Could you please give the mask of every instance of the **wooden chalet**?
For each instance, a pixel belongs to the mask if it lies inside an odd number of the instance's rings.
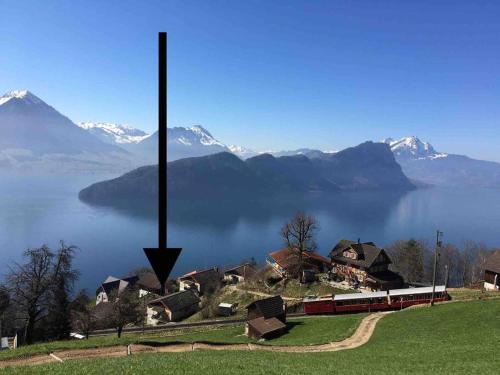
[[[500,250],[496,250],[489,256],[485,264],[484,271],[484,288],[487,290],[500,290]]]
[[[298,249],[291,249],[287,247],[271,253],[267,257],[266,261],[271,266],[283,277],[287,277],[296,272],[299,264],[299,256],[300,254]],[[316,273],[327,272],[331,267],[331,261],[327,258],[320,255],[315,252],[302,251],[303,269]]]
[[[148,307],[158,313],[164,312],[167,321],[179,321],[190,316],[199,310],[200,299],[195,291],[191,290],[186,290],[167,295],[151,301],[148,303]],[[154,320],[153,316],[149,317],[149,313],[147,319]]]
[[[221,275],[217,267],[212,268],[200,271],[193,271],[178,278],[179,283],[179,287],[180,291],[190,290],[196,290],[200,296],[208,292],[211,293],[218,289],[221,284]]]
[[[248,278],[252,276],[256,273],[256,266],[252,263],[245,263],[235,267],[225,270],[224,275],[224,280],[226,283],[235,284],[243,281]]]
[[[372,242],[367,242],[363,243],[346,240],[342,240],[333,248],[330,254],[334,272],[344,277],[352,284],[356,284],[367,287],[373,290],[386,290],[403,287],[404,279],[398,274],[388,269],[392,262],[384,249],[378,247]]]
[[[275,337],[283,333],[286,329],[286,312],[284,302],[280,295],[271,297],[253,302],[247,306],[247,315],[246,334],[250,337],[256,339],[267,339]]]

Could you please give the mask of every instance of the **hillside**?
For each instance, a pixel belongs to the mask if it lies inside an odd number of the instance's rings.
[[[187,199],[214,197],[255,197],[266,194],[321,192],[333,192],[345,190],[385,189],[406,191],[415,188],[402,172],[400,166],[396,163],[388,146],[376,143],[368,142],[321,158],[310,159],[302,155],[276,158],[266,153],[243,161],[230,153],[221,153],[202,157],[182,159],[168,163],[168,193],[171,197]],[[120,199],[130,199],[151,200],[156,198],[157,166],[149,166],[140,168],[113,180],[96,183],[82,190],[79,195],[82,200],[93,203],[105,203]]]
[[[161,354],[137,354],[127,358],[114,358],[103,361],[80,360],[29,367],[12,368],[4,370],[8,374],[26,373],[57,374],[80,372],[96,373],[105,368],[108,373],[149,373],[159,370],[171,373],[196,374],[202,371],[207,374],[279,374],[286,373],[301,374],[305,373],[386,374],[411,373],[426,374],[495,374],[500,365],[500,359],[497,354],[500,331],[497,313],[500,308],[500,299],[486,301],[458,302],[405,310],[387,315],[378,322],[374,333],[366,345],[353,349],[335,352],[315,353],[285,353],[261,351],[203,351]],[[289,337],[283,336],[282,345],[294,345],[323,337],[320,342],[329,339],[324,335],[331,331],[332,337],[342,331],[339,327],[346,327],[343,316],[330,318],[304,318],[305,326],[298,325],[290,330]],[[172,339],[181,342],[203,341],[208,342],[241,342],[240,331],[233,327],[197,334],[185,334]],[[125,335],[124,342],[131,342]],[[302,333],[296,337],[299,328]]]

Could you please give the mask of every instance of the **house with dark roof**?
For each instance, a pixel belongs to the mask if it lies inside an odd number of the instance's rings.
[[[96,291],[96,305],[103,302],[114,302],[110,300],[113,295],[117,296],[121,293],[127,288],[135,285],[139,279],[137,276],[134,276],[122,278],[117,278],[109,275]]]
[[[226,283],[233,284],[239,283],[252,276],[256,273],[256,266],[252,263],[245,263],[235,267],[230,268],[224,271],[224,280]]]
[[[250,337],[256,339],[267,339],[275,337],[283,333],[286,329],[286,313],[285,304],[281,296],[275,296],[252,302],[247,307],[247,313],[246,334]]]
[[[109,275],[106,279],[96,291],[96,305],[103,302],[111,302],[111,296],[117,296],[128,288],[137,288],[140,297],[150,293],[159,295],[161,292],[161,286],[155,274],[153,273],[141,273],[143,274],[121,278],[117,278]]]
[[[487,290],[500,290],[500,250],[495,250],[487,259],[484,268],[484,288]]]
[[[333,272],[344,277],[352,284],[362,285],[373,290],[387,290],[401,287],[404,282],[403,278],[398,274],[388,269],[392,262],[384,249],[378,247],[372,242],[357,242],[346,240],[341,240],[332,250],[329,255],[331,259],[333,267]]]
[[[200,299],[196,291],[190,290],[184,290],[161,297],[153,300],[148,303],[148,308],[149,308],[156,313],[164,313],[164,316],[167,321],[179,321],[188,317],[197,312],[199,308]],[[153,314],[150,315],[148,311],[148,324],[156,324],[160,320]]]
[[[222,278],[220,273],[217,267],[212,268],[200,271],[193,271],[178,278],[179,284],[179,291],[190,290],[196,290],[200,296],[206,293],[212,293],[220,287]]]
[[[267,257],[266,262],[278,272],[282,277],[288,277],[296,273],[298,269],[300,260],[299,256],[300,254],[298,249],[291,249],[287,247],[276,251],[269,253]],[[303,269],[317,273],[322,272],[327,272],[331,267],[331,260],[322,256],[315,252],[303,251],[302,255]]]

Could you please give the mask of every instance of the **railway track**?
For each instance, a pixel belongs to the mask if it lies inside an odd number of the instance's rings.
[[[240,325],[246,322],[246,318],[241,318],[239,319],[219,319],[187,323],[170,323],[153,326],[135,327],[126,327],[123,329],[123,333],[145,333],[158,332],[200,327],[215,327],[235,325]],[[94,337],[112,335],[116,334],[116,329],[104,329],[92,332],[88,337]],[[307,316],[304,313],[288,313],[287,317],[296,317]]]

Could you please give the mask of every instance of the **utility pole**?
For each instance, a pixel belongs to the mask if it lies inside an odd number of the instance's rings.
[[[436,286],[436,276],[437,272],[438,256],[439,256],[438,251],[442,244],[442,238],[443,234],[444,233],[437,229],[436,238],[435,254],[434,261],[433,278],[432,287],[431,306],[434,306],[435,286]]]

